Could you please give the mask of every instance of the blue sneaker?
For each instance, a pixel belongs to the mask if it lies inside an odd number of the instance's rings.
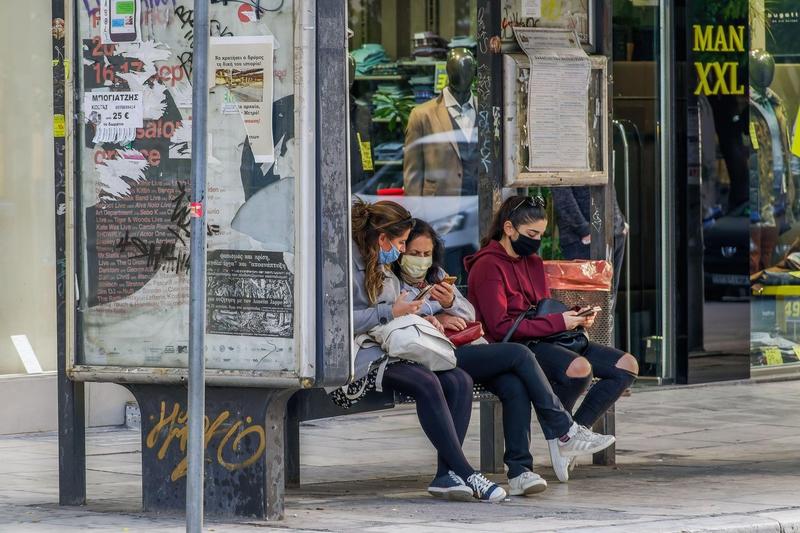
[[[467,486],[471,487],[474,492],[474,497],[481,501],[493,503],[504,500],[507,494],[504,489],[499,486],[488,479],[481,472],[476,472],[468,477],[466,481]]]
[[[454,501],[470,501],[473,496],[473,489],[467,486],[464,482],[462,478],[457,475],[451,470],[446,475],[440,476],[434,479],[429,486],[427,490],[433,497],[442,498]]]

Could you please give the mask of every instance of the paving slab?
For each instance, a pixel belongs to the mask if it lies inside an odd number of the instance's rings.
[[[378,413],[316,421],[301,426],[301,486],[287,490],[285,521],[207,520],[206,531],[447,532],[644,532],[800,532],[800,381],[776,383],[745,383],[639,391],[617,403],[618,461],[613,468],[579,464],[568,484],[557,483],[550,467],[545,442],[535,425],[532,446],[537,470],[549,483],[548,491],[531,498],[510,498],[500,504],[450,503],[430,498],[424,490],[436,466],[433,449],[419,428],[413,408],[404,407]],[[0,532],[57,531],[185,531],[183,517],[141,513],[141,438],[139,432],[118,427],[87,432],[87,507],[58,507],[57,436],[51,433],[0,437]],[[469,460],[479,465],[479,415],[476,407],[464,448]],[[497,482],[506,483],[505,475],[492,475]]]

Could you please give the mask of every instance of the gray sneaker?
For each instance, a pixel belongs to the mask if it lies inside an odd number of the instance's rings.
[[[613,444],[616,440],[613,435],[605,435],[593,432],[585,427],[574,424],[568,433],[569,440],[563,442],[559,439],[553,439],[556,443],[559,453],[562,457],[569,458],[577,456],[594,454],[605,449]]]

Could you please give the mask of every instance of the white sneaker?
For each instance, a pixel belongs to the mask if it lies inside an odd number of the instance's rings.
[[[542,492],[547,489],[547,482],[537,474],[529,471],[525,471],[520,475],[509,479],[509,495],[514,496],[518,496],[534,494]]]
[[[554,472],[558,480],[563,483],[569,482],[569,470],[570,458],[562,456],[559,451],[558,439],[551,439],[547,441],[551,461]]]
[[[560,439],[554,439],[557,445],[560,455],[568,458],[583,455],[590,455],[603,450],[612,445],[616,440],[613,435],[604,435],[593,432],[585,427],[574,424],[567,435],[570,439],[563,443]]]
[[[551,439],[547,441],[554,472],[559,481],[566,483],[569,479],[569,472],[574,469],[576,463],[573,459],[579,455],[589,455],[603,450],[615,442],[615,436],[598,434],[574,423],[568,433],[569,439],[566,443],[558,439]]]

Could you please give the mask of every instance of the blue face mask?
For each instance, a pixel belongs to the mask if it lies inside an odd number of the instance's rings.
[[[390,251],[385,251],[380,248],[378,262],[383,265],[388,264],[395,262],[399,258],[401,254],[398,248],[393,245]]]

